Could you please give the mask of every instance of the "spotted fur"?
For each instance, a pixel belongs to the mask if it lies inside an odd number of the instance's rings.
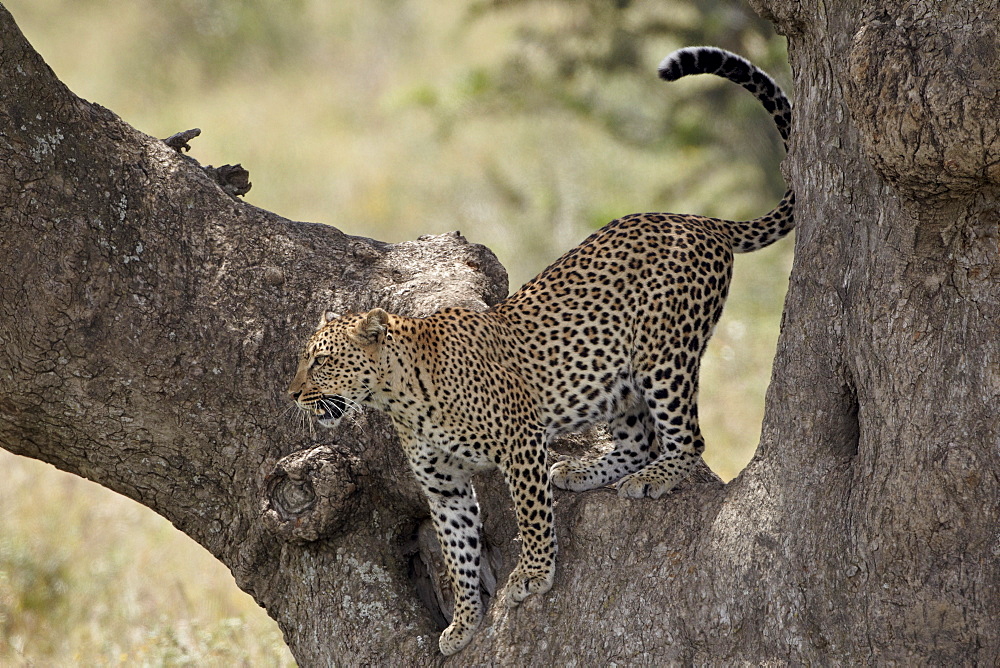
[[[687,476],[704,449],[696,407],[699,363],[729,289],[733,253],[755,250],[782,238],[793,228],[793,194],[789,191],[773,211],[752,221],[736,222],[691,215],[637,214],[615,220],[571,250],[509,298],[485,313],[449,308],[423,319],[392,315],[380,309],[339,317],[325,317],[305,348],[289,392],[301,408],[315,415],[323,426],[335,426],[352,405],[369,406],[389,413],[411,467],[427,497],[454,591],[455,616],[440,638],[441,652],[452,655],[468,643],[483,614],[479,593],[480,517],[471,478],[476,471],[499,466],[510,489],[522,541],[521,555],[506,587],[510,606],[552,587],[556,552],[551,486],[581,491],[615,483],[620,496],[659,498]],[[676,52],[661,63],[660,76],[669,81],[694,73],[713,73],[745,86],[771,112],[783,140],[787,140],[791,109],[783,93],[767,75],[737,55],[701,46]],[[597,458],[561,461],[549,469],[546,444],[557,434],[576,431],[599,421],[608,421],[615,448]]]

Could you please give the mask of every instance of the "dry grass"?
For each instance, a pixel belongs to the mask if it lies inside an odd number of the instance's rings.
[[[201,547],[175,529],[166,520],[135,503],[86,480],[57,471],[50,465],[0,452],[0,611],[0,665],[67,666],[71,665],[272,666],[295,665],[274,622],[247,595],[239,591],[226,568]]]
[[[5,5],[59,76],[78,94],[110,108],[139,129],[161,137],[195,126],[203,128],[191,154],[204,164],[243,163],[255,183],[246,200],[294,219],[328,222],[350,233],[397,241],[456,229],[495,250],[517,286],[605,221],[628,212],[661,209],[745,218],[763,212],[759,185],[735,170],[694,186],[684,179],[708,158],[695,153],[656,154],[622,146],[578,118],[555,112],[533,117],[463,115],[470,69],[510,46],[513,28],[502,21],[460,31],[461,4],[406,0],[387,4],[304,1],[289,13],[276,4],[247,2],[245,12],[259,12],[236,33],[228,33],[236,15],[211,7],[245,7],[239,3],[174,0],[103,3],[74,0],[6,0]],[[224,567],[158,516],[126,499],[48,466],[0,453],[0,665],[288,665],[291,661],[274,623],[238,589]],[[727,480],[739,472],[755,450],[793,244],[788,239],[772,248],[737,260],[734,290],[703,365],[701,408],[709,464]],[[287,59],[255,52],[253,29],[290,41]],[[434,98],[456,115],[446,127],[424,101]]]

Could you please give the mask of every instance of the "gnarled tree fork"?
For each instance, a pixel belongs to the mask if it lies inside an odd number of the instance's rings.
[[[795,79],[795,117],[788,174],[799,201],[796,254],[758,454],[737,480],[725,486],[704,470],[666,498],[636,503],[603,491],[557,494],[558,568],[554,589],[514,610],[495,604],[470,647],[446,662],[438,656],[436,638],[448,606],[426,530],[427,510],[383,417],[369,413],[343,429],[311,437],[288,413],[283,393],[299,348],[322,310],[381,307],[414,316],[457,305],[483,309],[505,296],[506,274],[489,251],[450,234],[395,245],[346,235],[332,227],[289,221],[228,196],[192,161],[67,90],[29,45],[3,7],[0,18],[0,446],[96,481],[155,510],[216,555],[279,624],[301,665],[380,663],[389,657],[412,663],[476,664],[822,662],[996,663],[1000,654],[1000,419],[1000,121],[1000,49],[997,2],[860,0],[841,4],[759,0],[755,4],[787,35]],[[480,482],[489,570],[501,589],[516,557],[515,533],[502,482],[486,475]]]

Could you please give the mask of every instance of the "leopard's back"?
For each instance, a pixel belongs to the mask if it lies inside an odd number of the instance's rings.
[[[636,400],[649,365],[668,359],[677,375],[695,378],[698,362],[721,312],[730,285],[733,252],[720,220],[695,216],[653,213],[630,215],[611,222],[559,259],[532,281],[493,310],[517,332],[519,357],[540,395],[550,433],[572,432],[599,421],[606,421]]]

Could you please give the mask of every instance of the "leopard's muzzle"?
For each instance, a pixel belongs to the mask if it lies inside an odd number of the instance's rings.
[[[347,411],[347,398],[337,395],[332,395],[323,397],[316,402],[316,407],[323,412],[317,416],[317,422],[324,427],[334,427],[340,420]]]

